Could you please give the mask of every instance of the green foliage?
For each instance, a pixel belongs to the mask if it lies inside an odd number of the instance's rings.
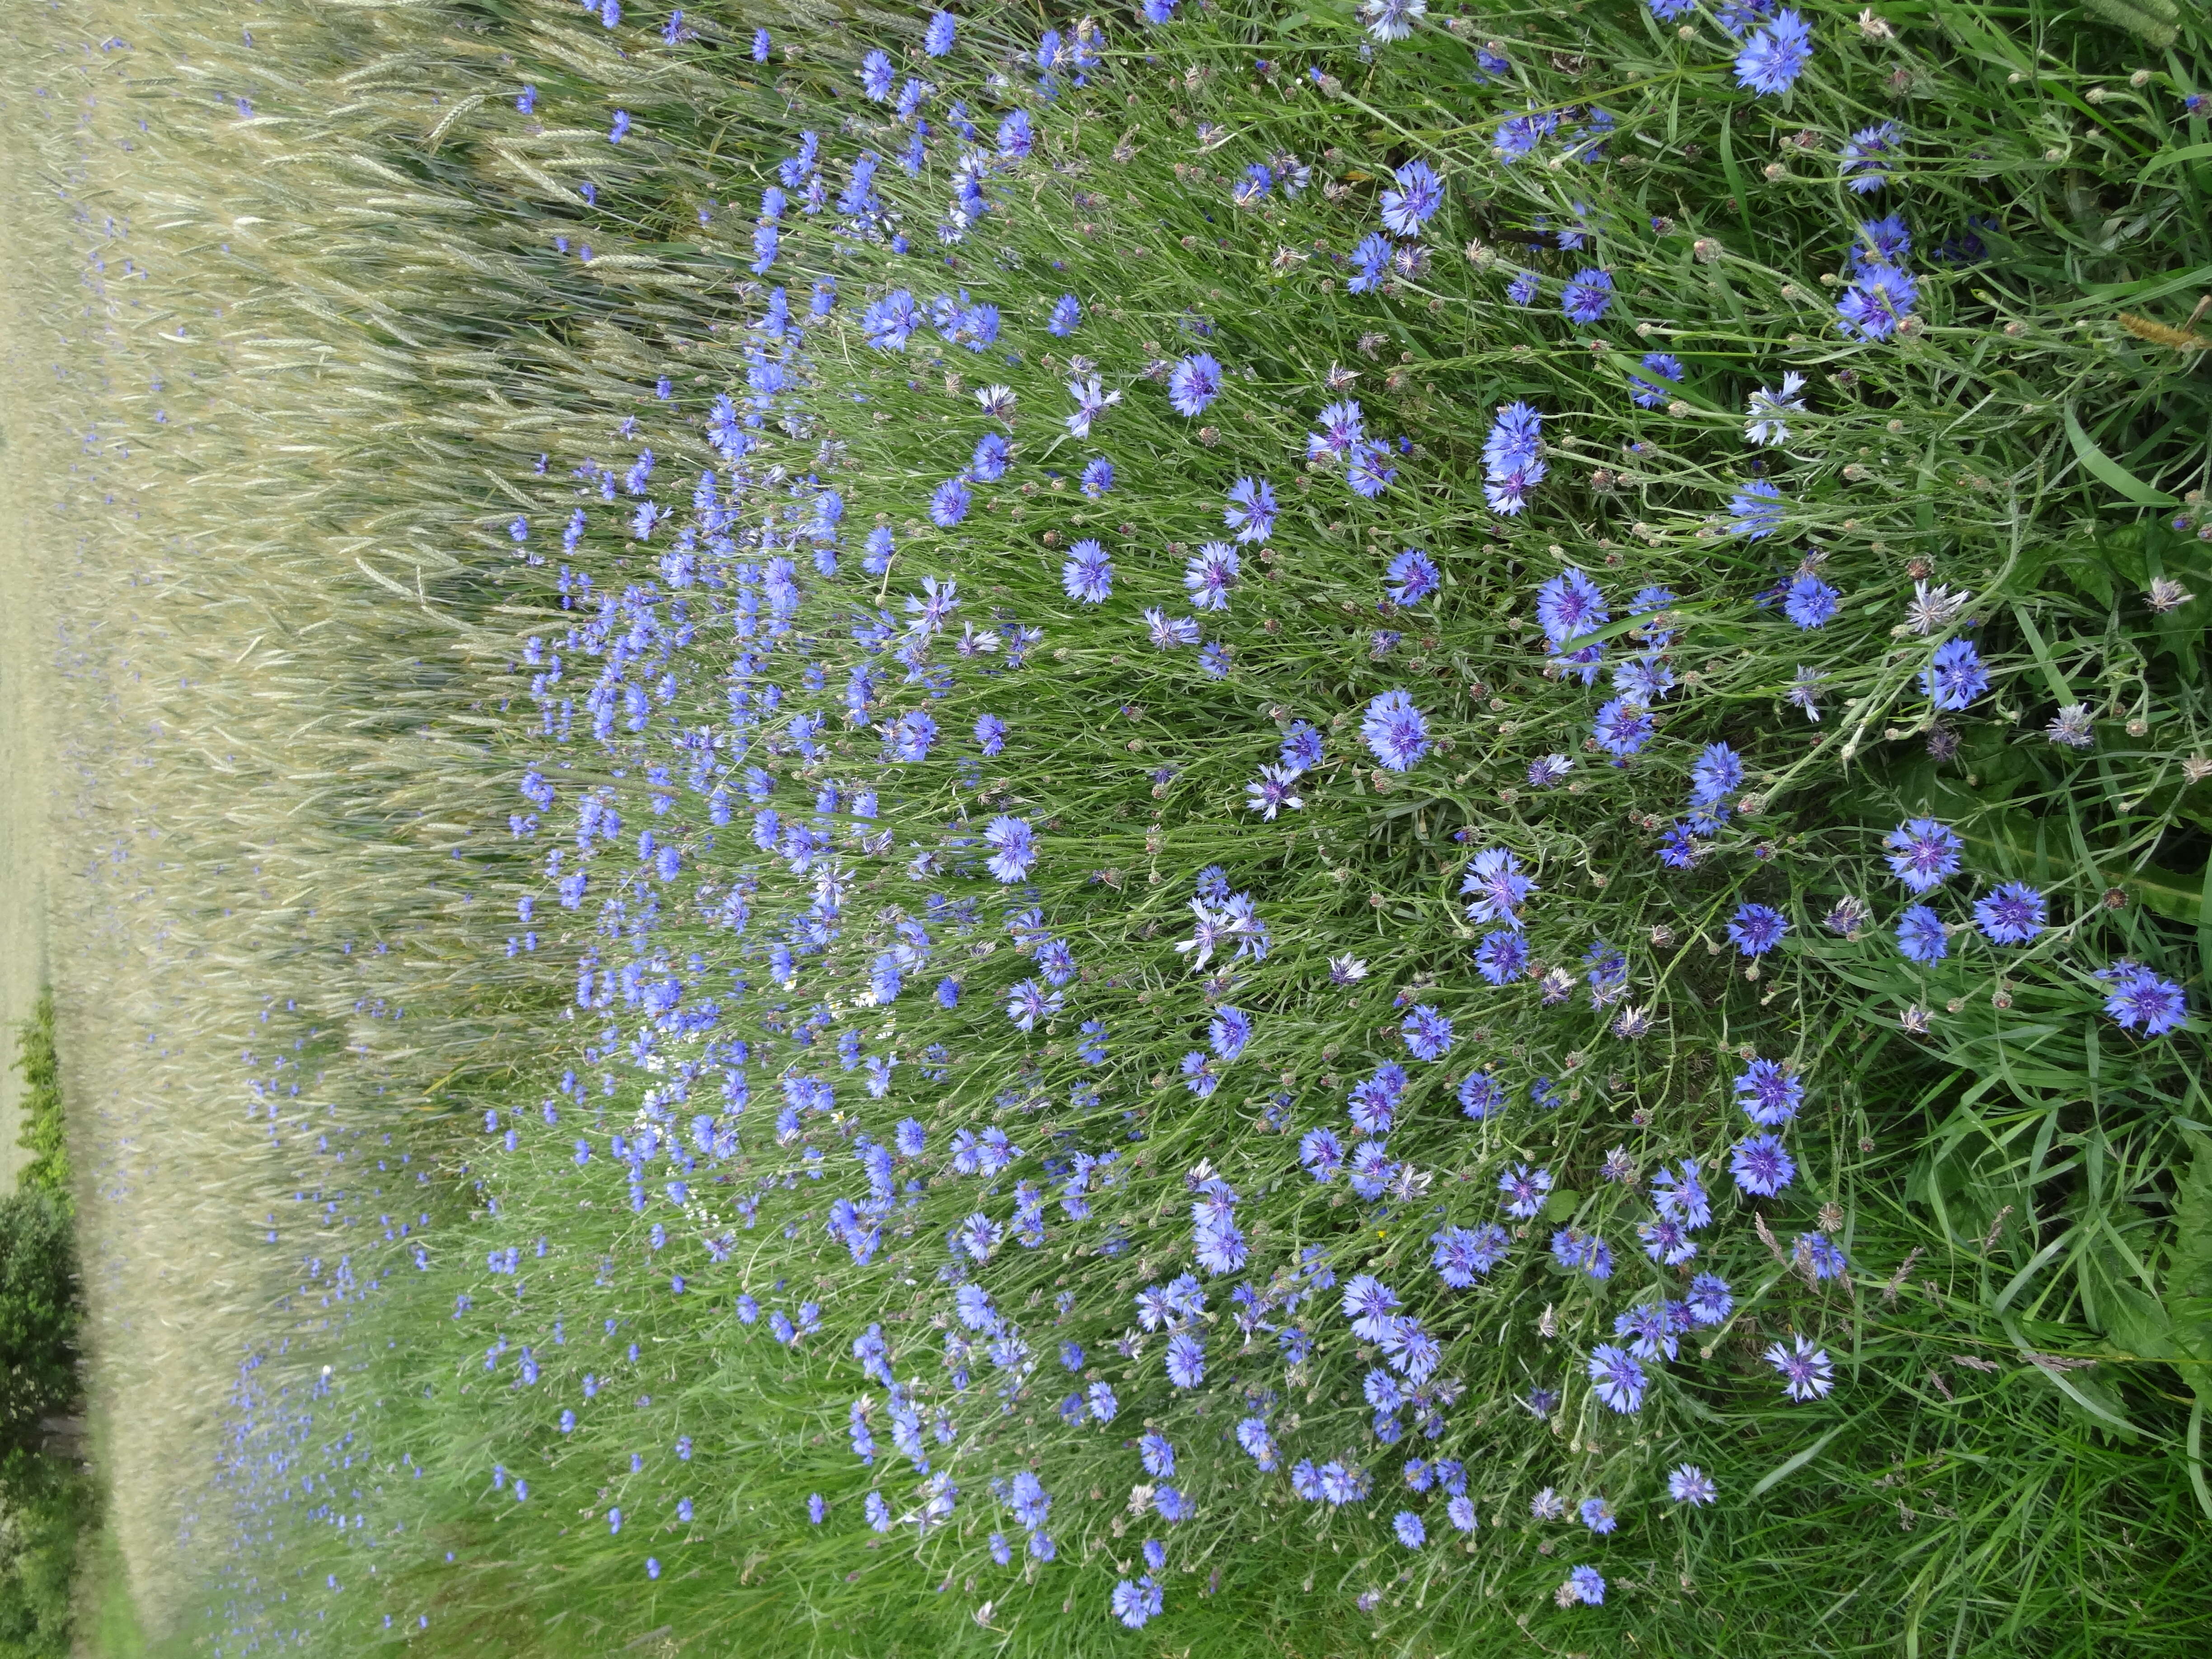
[[[0,1198],[0,1445],[21,1446],[34,1433],[40,1419],[66,1407],[78,1397],[76,1341],[80,1307],[72,1216],[67,1206],[50,1193],[28,1189]]]
[[[18,1055],[14,1066],[24,1077],[21,1108],[24,1120],[17,1143],[33,1156],[18,1171],[18,1186],[53,1194],[66,1206],[71,1202],[70,1176],[55,1034],[55,1011],[52,988],[46,988],[17,1036]]]
[[[1062,369],[919,347],[872,356],[845,315],[823,326],[828,392],[785,460],[842,444],[851,522],[897,525],[907,562],[1043,619],[1058,653],[1018,692],[1017,754],[986,793],[947,764],[909,770],[886,825],[917,840],[953,815],[1030,802],[1065,854],[1039,897],[1097,967],[1126,1093],[1061,1111],[1070,1033],[899,1014],[908,1049],[941,1036],[953,1076],[898,1104],[942,1132],[1049,1073],[1053,1126],[1120,1133],[1124,1098],[1146,1136],[1115,1206],[1139,1257],[1044,1252],[1001,1266],[1008,1307],[1064,1289],[1116,1307],[1181,1249],[1186,1171],[1202,1158],[1249,1191],[1269,1249],[1346,1231],[1334,1195],[1299,1176],[1267,1089],[1197,1109],[1171,1079],[1193,1023],[1183,928],[1190,876],[1216,860],[1263,878],[1281,935],[1261,1011],[1268,1069],[1319,1119],[1351,1074],[1395,1052],[1401,990],[1477,1006],[1486,1054],[1573,1079],[1536,1125],[1468,1127],[1438,1097],[1395,1142],[1438,1174],[1448,1213],[1494,1213],[1493,1178],[1507,1158],[1562,1165],[1547,1221],[1626,1221],[1603,1149],[1721,1148],[1740,1045],[1795,1056],[1822,1091],[1802,1180],[1777,1224],[1836,1227],[1860,1265],[1821,1287],[1735,1230],[1741,1318],[1659,1409],[1618,1433],[1578,1398],[1548,1422],[1510,1403],[1613,1310],[1573,1281],[1476,1292],[1455,1358],[1483,1402],[1471,1430],[1484,1527],[1465,1553],[1406,1560],[1367,1519],[1206,1493],[1163,1647],[1206,1652],[1487,1651],[1634,1637],[1664,1652],[2191,1653],[2208,1561],[2202,1476],[2212,1158],[2204,1150],[2206,544],[2163,520],[2202,483],[2208,398],[2193,360],[2112,319],[2123,303],[2160,313],[2203,265],[2202,121],[2169,116],[2179,68],[2124,86],[2137,48],[2065,8],[1936,3],[1853,34],[1848,9],[1814,8],[1825,52],[1793,103],[1743,99],[1717,37],[1657,28],[1643,8],[1484,6],[1468,21],[1516,62],[1493,87],[1438,15],[1401,49],[1359,55],[1348,6],[1192,6],[1170,33],[1139,37],[1127,23],[1087,108],[1073,90],[1036,109],[1043,157],[988,222],[965,277],[793,231],[799,276],[834,273],[847,307],[895,282],[971,281],[1006,305],[1012,336],[1072,285],[1092,308],[1079,345],[1130,378],[1110,422],[1130,483],[1103,507],[1032,488],[971,542],[933,535],[914,485],[957,467],[977,422],[963,370],[1020,390],[1024,430],[1054,443]],[[559,624],[545,577],[505,561],[503,523],[568,498],[531,472],[544,448],[595,453],[667,370],[690,391],[741,384],[741,222],[693,226],[699,204],[744,194],[802,126],[850,118],[853,58],[917,19],[809,15],[802,52],[757,72],[738,48],[757,15],[701,15],[708,46],[622,38],[570,6],[288,18],[281,125],[237,128],[140,88],[156,131],[125,137],[174,237],[173,313],[243,302],[252,320],[192,359],[198,448],[125,425],[165,478],[167,526],[233,559],[242,614],[175,597],[173,626],[198,630],[179,660],[258,664],[265,626],[291,661],[161,708],[196,742],[149,760],[144,799],[191,803],[179,910],[329,1022],[302,1034],[332,1064],[380,1043],[348,1127],[392,1133],[448,1176],[420,1275],[398,1254],[380,1297],[339,1331],[327,1285],[287,1284],[288,1342],[262,1380],[337,1404],[399,1521],[366,1587],[358,1542],[301,1521],[231,1565],[229,1588],[299,1584],[328,1650],[385,1641],[390,1611],[421,1650],[599,1654],[665,1637],[750,1652],[1086,1655],[1142,1645],[1103,1617],[1094,1576],[1127,1557],[1125,1448],[1066,1455],[1030,1396],[970,1444],[1035,1459],[1084,1528],[1085,1595],[1053,1573],[996,1576],[967,1523],[853,1547],[864,1489],[841,1440],[855,1373],[839,1340],[791,1351],[728,1312],[732,1287],[813,1286],[840,1338],[863,1321],[933,1334],[926,1285],[938,1259],[896,1242],[895,1282],[856,1276],[822,1246],[817,1212],[745,1235],[742,1274],[678,1302],[620,1200],[580,1183],[568,1133],[537,1135],[509,1155],[465,1146],[450,1110],[528,1124],[538,1084],[583,1047],[542,967],[424,897],[422,854],[469,848],[471,890],[514,899],[528,860],[470,840],[474,804],[535,751],[516,640]],[[1698,678],[1674,744],[1724,736],[1751,757],[1761,799],[1695,872],[1661,876],[1652,836],[1680,797],[1681,755],[1611,769],[1581,747],[1588,713],[1528,636],[1528,591],[1567,561],[1669,582]],[[1405,482],[1381,507],[1347,500],[1336,479],[1299,472],[1273,557],[1254,554],[1232,621],[1233,670],[1218,682],[1090,629],[1057,592],[1059,556],[1075,533],[1172,593],[1182,539],[1214,534],[1229,479],[1283,471],[1332,368],[1410,441]],[[1551,949],[1634,943],[1638,994],[1667,1011],[1641,1048],[1467,984],[1466,844],[1541,849]],[[1856,125],[1903,108],[1913,125],[1912,210],[1985,253],[1922,271],[1922,325],[1846,360],[1820,276],[1844,261],[1835,144]],[[2064,926],[2029,951],[1956,954],[1925,969],[1818,920],[1844,896],[1889,895],[1875,839],[1901,817],[1932,813],[1964,836],[1977,876],[2050,894]],[[1711,532],[1741,478],[1744,397],[1795,364],[1816,378],[1790,479],[1790,539],[1825,548],[1850,608],[1810,643],[1748,597],[1790,563]],[[1526,1505],[1551,1480],[1621,1485],[1647,1498],[1602,1611],[1547,1606],[1562,1563]],[[1499,298],[1510,261],[1566,272],[1534,225],[1589,222],[1648,333],[1616,331],[1604,349]],[[1416,155],[1450,181],[1432,264],[1355,302],[1340,270],[1381,178]],[[1931,639],[1898,621],[1916,579],[1970,589],[1997,690],[1968,718],[1941,720],[1912,691]],[[1508,525],[1481,507],[1479,438],[1496,404],[1529,396],[1572,438],[1553,453],[1553,516]],[[1500,168],[1490,137],[1506,109],[1600,95],[1636,166]],[[1344,763],[1366,696],[1419,684],[1449,761],[1404,781]],[[1341,753],[1304,783],[1295,834],[1267,836],[1235,809],[1291,714],[1328,721]],[[2125,956],[2188,986],[2198,1024],[2162,1044],[2118,1036],[2100,1016],[2096,966]],[[1164,411],[1133,372],[1204,325],[1233,380],[1211,438]],[[1449,579],[1392,654],[1374,649],[1378,551],[1433,549]],[[1758,1355],[1784,1328],[1820,1334],[1848,1377],[1834,1401],[1778,1406]],[[544,1419],[576,1370],[631,1364],[656,1414],[594,1416],[563,1436]],[[1327,162],[1296,206],[1227,206],[1238,162],[1283,144]],[[1018,77],[1037,23],[1024,10],[963,16],[975,58],[931,73]],[[617,155],[597,131],[508,121],[514,82],[553,107],[619,100],[641,135]],[[1744,895],[1784,905],[1796,933],[1757,981],[1721,943]],[[1638,413],[1625,380],[1642,341],[1668,345],[1688,372],[1665,413]],[[296,1168],[223,1189],[242,1261]],[[1711,1515],[1662,1511],[1654,1472],[1694,1457],[1719,1479]],[[405,935],[420,968],[299,965],[354,935]],[[163,17],[210,77],[255,85],[259,59]],[[1351,1375],[1317,1369],[1302,1408],[1364,1434]],[[2136,40],[2203,31],[2166,3],[2097,3]],[[528,1328],[550,1375],[538,1395],[483,1374]],[[1378,1268],[1418,1271],[1428,1224],[1378,1224]],[[1382,966],[1370,983],[1322,991],[1322,960],[1355,941]],[[476,1264],[543,1232],[528,1296]],[[1519,784],[1528,760],[1557,749],[1583,763],[1571,794]],[[252,777],[259,810],[250,837],[203,752]],[[642,1437],[692,1434],[696,1460],[629,1473]],[[924,240],[943,181],[885,181]],[[958,1219],[966,1195],[943,1181],[917,1207],[923,1240]],[[575,561],[622,581],[646,567],[603,533]],[[1826,675],[1812,726],[1786,702],[1800,656]],[[267,905],[294,931],[227,936],[209,919]],[[1334,89],[1258,76],[1255,57],[1326,66]],[[621,205],[583,226],[568,179],[586,171]],[[687,917],[663,936],[722,965],[727,942]],[[1214,1424],[1164,1394],[1140,1408],[1201,1438]],[[404,1039],[361,1012],[388,991],[410,1004]],[[719,678],[681,694],[701,722],[722,718]],[[963,684],[939,709],[963,725],[991,699]],[[843,1532],[810,1528],[805,1496],[825,1492]],[[258,885],[265,862],[299,884],[289,908]],[[2045,741],[2078,704],[2089,747]],[[850,944],[822,965],[848,985],[866,971]],[[135,368],[202,349],[141,339]],[[590,266],[545,250],[588,227]],[[675,1565],[649,1591],[641,1534]],[[2194,592],[2172,606],[2144,597],[2162,580]]]
[[[0,1659],[59,1659],[73,1651],[74,1595],[80,1546],[96,1512],[96,1494],[88,1476],[74,1462],[16,1446],[0,1457]]]

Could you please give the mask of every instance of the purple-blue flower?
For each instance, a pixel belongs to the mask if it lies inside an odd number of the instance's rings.
[[[1218,396],[1223,386],[1223,368],[1211,354],[1200,353],[1183,358],[1171,368],[1169,381],[1170,402],[1176,410],[1187,417],[1196,417]]]
[[[1796,9],[1784,9],[1766,27],[1753,33],[1734,61],[1737,83],[1762,95],[1778,95],[1790,89],[1810,60],[1810,28]]]
[[[1790,928],[1787,919],[1771,907],[1753,903],[1741,904],[1727,927],[1727,936],[1743,955],[1754,957],[1771,951]]]
[[[1785,614],[1800,629],[1819,629],[1837,613],[1839,592],[1810,571],[1799,573],[1786,587],[1784,605]]]
[[[1387,591],[1393,600],[1401,605],[1418,604],[1437,592],[1441,585],[1439,572],[1425,550],[1409,547],[1394,558],[1387,568]]]
[[[1729,532],[1755,540],[1771,535],[1780,527],[1785,507],[1778,487],[1766,480],[1753,480],[1731,499]]]
[[[1103,544],[1092,538],[1073,543],[1062,566],[1061,584],[1069,598],[1087,604],[1101,603],[1111,594],[1113,586],[1113,564]]]
[[[1562,311],[1572,323],[1587,325],[1603,319],[1612,303],[1613,284],[1610,272],[1603,269],[1588,268],[1577,271],[1565,284],[1562,292]]]
[[[1380,694],[1370,701],[1361,724],[1361,737],[1381,765],[1393,771],[1407,771],[1429,751],[1427,721],[1404,690],[1395,690]]]
[[[1990,688],[1990,678],[1972,641],[1954,637],[1938,647],[1920,676],[1921,689],[1938,710],[1961,711]]]
[[[1980,930],[1995,943],[2004,945],[2026,945],[2045,929],[2048,915],[2045,899],[2039,891],[2020,882],[2002,884],[1974,904],[1974,915]]]
[[[1381,195],[1381,219],[1386,229],[1399,236],[1413,237],[1441,205],[1443,197],[1443,185],[1428,162],[1417,159],[1395,170],[1395,189],[1385,189]]]
[[[2099,973],[2112,988],[2106,1000],[2106,1011],[2125,1031],[2141,1030],[2145,1036],[2160,1036],[2184,1024],[2189,1016],[2183,987],[2137,963],[2123,960]]]
[[[1796,1170],[1793,1160],[1777,1136],[1756,1133],[1738,1142],[1731,1152],[1730,1170],[1741,1190],[1760,1196],[1772,1196],[1792,1182]]]
[[[1910,907],[1900,915],[1896,932],[1899,950],[1909,960],[1927,963],[1943,959],[1948,955],[1945,926],[1937,913],[1929,906],[1923,904]]]

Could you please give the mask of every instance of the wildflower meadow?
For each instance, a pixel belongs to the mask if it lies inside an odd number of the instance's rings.
[[[1204,0],[933,6],[66,0],[10,19],[11,337],[50,616],[55,966],[105,1520],[148,1651],[188,1653],[2192,1655],[2212,1644],[2212,1121],[2204,1033],[2212,939],[2211,29],[2173,2]]]

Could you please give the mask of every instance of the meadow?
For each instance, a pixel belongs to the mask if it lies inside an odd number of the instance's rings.
[[[2212,1146],[2203,1039],[2212,860],[2207,34],[2169,0],[1832,5],[1146,3],[1140,8],[276,3],[24,14],[5,87],[19,301],[14,398],[46,412],[39,569],[52,649],[53,946],[107,1532],[157,1650],[263,1652],[2196,1654],[2209,1638]]]

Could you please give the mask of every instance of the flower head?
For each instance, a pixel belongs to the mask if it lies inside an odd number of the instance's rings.
[[[1200,353],[1182,358],[1170,371],[1169,380],[1170,402],[1176,412],[1193,418],[1203,412],[1221,392],[1224,377],[1221,365],[1211,354]]]
[[[1737,83],[1762,95],[1778,95],[1790,89],[1810,60],[1810,28],[1796,9],[1784,9],[1766,27],[1752,34],[1734,62]]]
[[[1393,771],[1409,771],[1429,750],[1427,720],[1404,690],[1393,690],[1380,694],[1370,701],[1361,724],[1361,737],[1381,765]]]
[[[1769,1346],[1762,1356],[1784,1377],[1786,1397],[1796,1401],[1808,1401],[1826,1396],[1832,1389],[1832,1368],[1829,1356],[1800,1333],[1787,1348],[1779,1340]]]

